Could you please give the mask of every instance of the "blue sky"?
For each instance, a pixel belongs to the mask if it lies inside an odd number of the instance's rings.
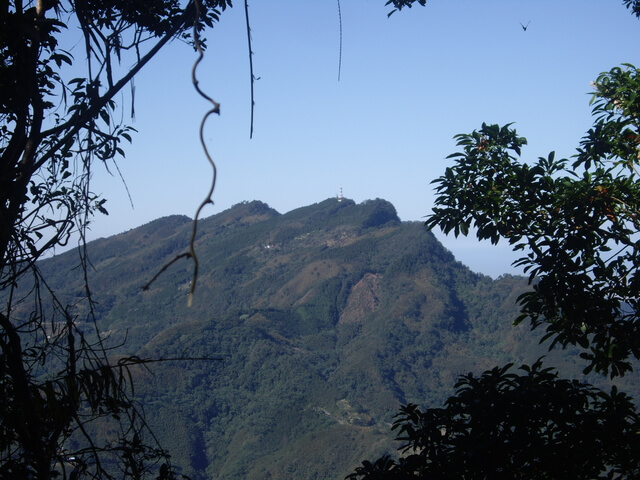
[[[380,197],[393,202],[402,220],[421,221],[433,205],[432,180],[442,174],[456,148],[452,136],[479,128],[482,123],[514,123],[519,133],[530,141],[522,156],[531,160],[555,150],[559,156],[570,156],[590,124],[589,85],[600,73],[624,62],[640,65],[640,21],[631,16],[620,1],[588,0],[437,0],[388,16],[384,0],[341,0],[342,26],[342,69],[338,82],[340,39],[337,1],[303,0],[252,0],[250,6],[255,76],[255,122],[253,139],[249,140],[250,104],[249,64],[242,1],[225,12],[215,30],[207,34],[208,50],[199,69],[200,86],[220,103],[222,115],[208,121],[205,135],[219,172],[213,205],[204,210],[207,217],[244,200],[262,200],[282,213],[335,196],[342,185],[344,196],[358,202]],[[197,128],[209,105],[195,93],[189,81],[195,54],[185,43],[173,42],[136,79],[134,141],[119,164],[134,203],[132,208],[121,180],[99,171],[94,177],[93,189],[106,197],[110,215],[95,217],[90,238],[113,235],[172,213],[192,216],[208,190],[211,171],[199,144]],[[504,244],[497,247],[471,239],[438,236],[459,260],[476,270],[493,276],[518,272],[509,266],[515,257]]]

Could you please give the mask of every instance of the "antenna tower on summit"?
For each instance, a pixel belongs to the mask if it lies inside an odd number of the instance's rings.
[[[337,198],[338,202],[341,202],[343,199],[343,190],[341,185],[339,193]]]

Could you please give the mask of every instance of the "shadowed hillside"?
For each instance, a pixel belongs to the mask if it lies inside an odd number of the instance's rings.
[[[359,203],[330,199],[282,215],[258,201],[240,204],[200,222],[196,246],[201,270],[193,306],[186,308],[193,264],[186,260],[173,264],[145,292],[141,288],[168,262],[186,249],[192,226],[188,217],[165,217],[123,234],[89,243],[90,283],[97,306],[100,327],[109,344],[118,345],[126,340],[123,351],[145,357],[220,356],[225,361],[164,363],[153,366],[152,372],[138,370],[137,394],[155,430],[178,464],[193,478],[258,479],[341,479],[364,459],[395,450],[389,427],[400,403],[411,402],[434,407],[451,394],[458,374],[476,372],[507,362],[532,362],[545,352],[525,326],[510,326],[517,314],[516,299],[527,287],[524,278],[506,276],[496,280],[474,273],[460,263],[418,222],[400,222],[393,206],[382,199]],[[41,263],[52,286],[70,306],[83,291],[74,251]],[[553,354],[553,363],[577,373],[571,353]]]

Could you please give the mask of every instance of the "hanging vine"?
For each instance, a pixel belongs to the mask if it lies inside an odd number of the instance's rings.
[[[197,93],[211,104],[211,108],[206,112],[201,121],[199,131],[200,142],[204,153],[213,171],[211,183],[206,196],[197,209],[194,217],[188,251],[177,256],[163,266],[159,272],[144,286],[142,290],[147,290],[154,281],[175,262],[183,258],[192,258],[194,265],[193,274],[188,299],[188,306],[192,305],[199,272],[199,261],[196,253],[195,244],[199,219],[202,211],[206,206],[213,203],[213,196],[217,179],[217,166],[210,153],[204,138],[204,128],[209,117],[214,114],[220,115],[220,104],[211,97],[200,88],[197,76],[197,69],[204,57],[204,52],[198,30],[198,26],[200,19],[200,0],[194,0],[195,14],[193,30],[194,45],[198,55],[192,68],[192,83]],[[254,120],[254,85],[256,78],[253,72],[251,37],[248,8],[248,1],[244,0],[246,28],[248,43],[251,86],[251,104],[250,137],[252,139]]]

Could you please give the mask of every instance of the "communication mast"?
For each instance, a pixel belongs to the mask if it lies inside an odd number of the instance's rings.
[[[341,202],[343,199],[343,190],[341,185],[339,193],[337,197],[338,202]]]

